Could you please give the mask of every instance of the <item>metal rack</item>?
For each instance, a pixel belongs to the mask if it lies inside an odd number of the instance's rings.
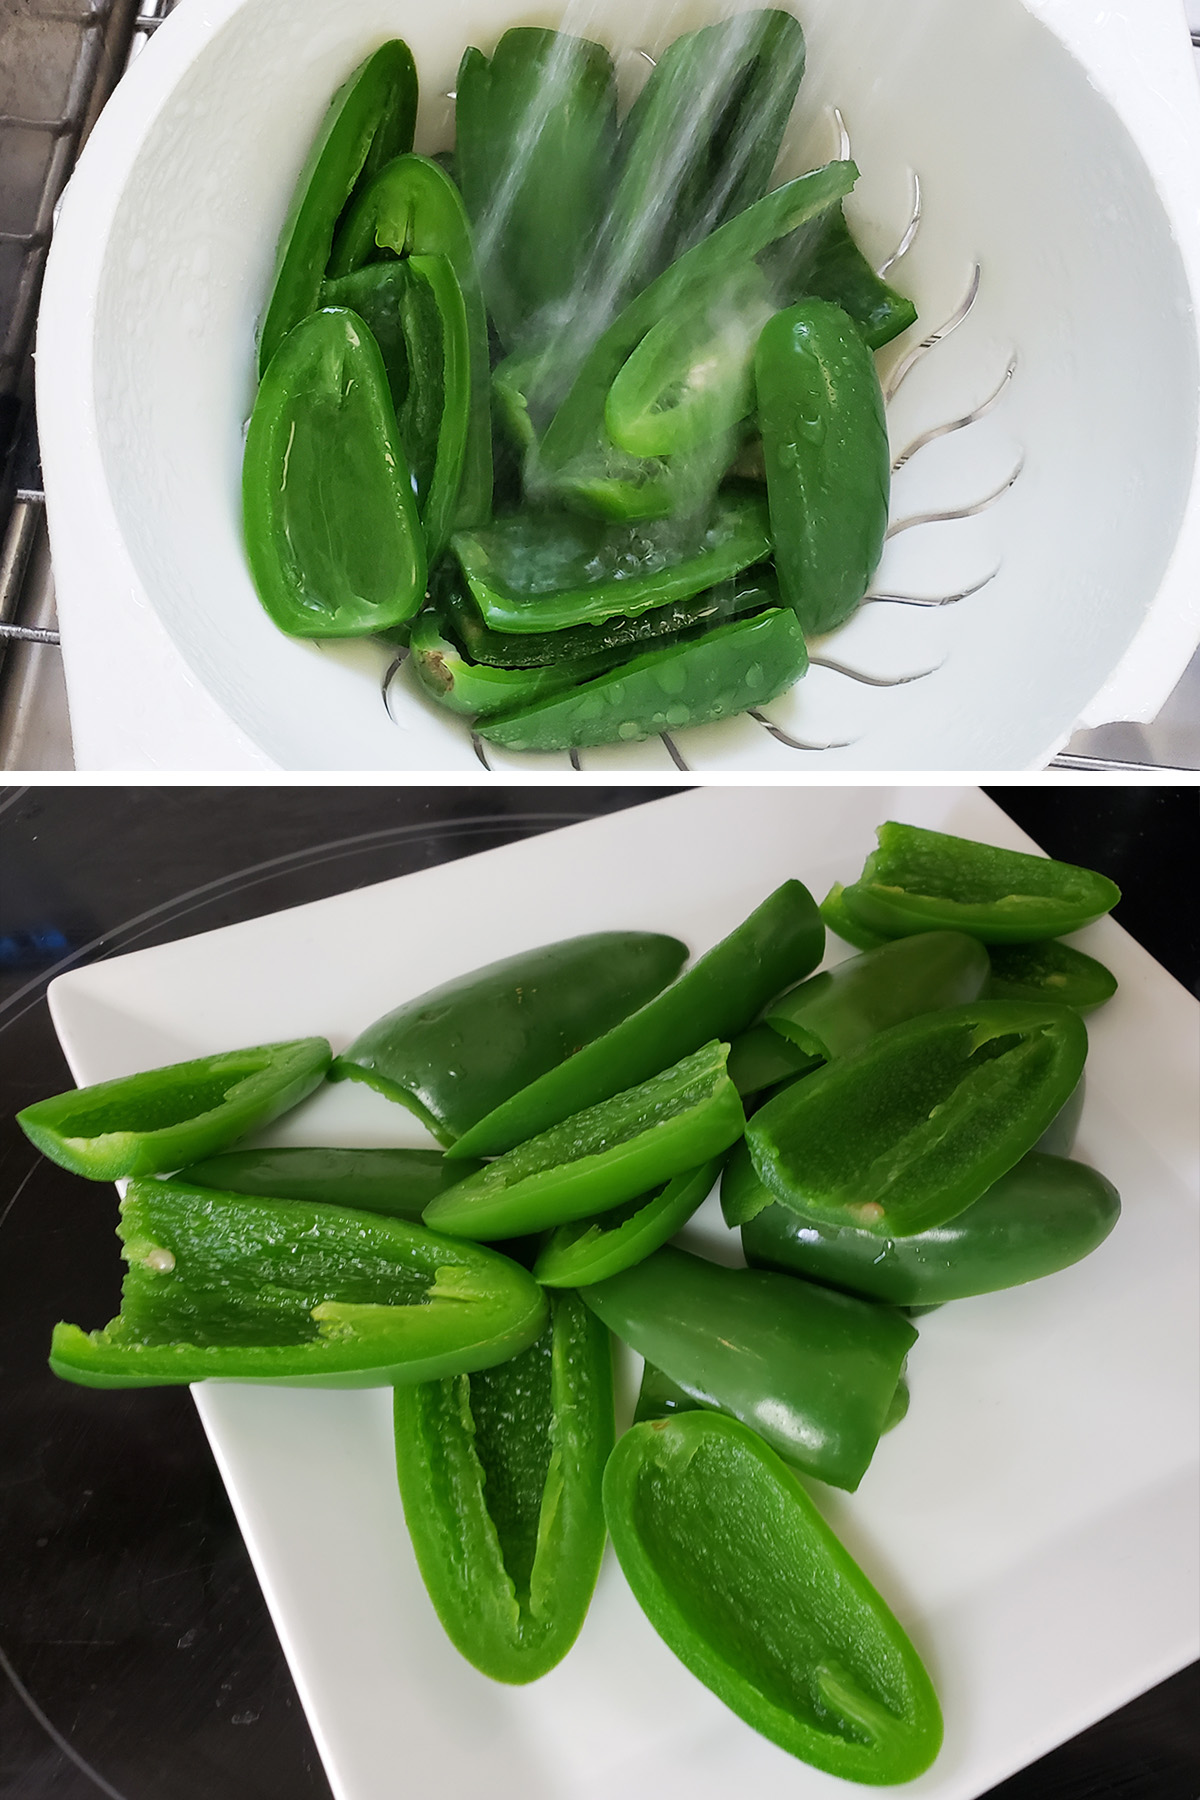
[[[44,266],[59,202],[79,152],[118,79],[177,0],[93,0],[73,9],[51,0],[0,0],[0,533],[0,767],[70,768],[72,762],[44,519],[44,503],[33,411],[32,349]]]
[[[73,761],[44,516],[44,503],[33,412],[32,344],[43,271],[59,201],[82,145],[119,78],[178,0],[82,0],[74,11],[58,0],[0,0],[0,768],[69,770]],[[1157,772],[1200,769],[1200,652],[1153,725],[1116,724],[1078,734],[1050,767],[1080,771]],[[1200,0],[1188,0],[1194,25]],[[1191,37],[1200,46],[1200,25]]]

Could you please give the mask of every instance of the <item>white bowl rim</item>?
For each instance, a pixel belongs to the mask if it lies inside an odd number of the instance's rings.
[[[46,273],[37,336],[37,410],[62,640],[77,769],[268,771],[280,766],[240,729],[195,676],[154,609],[123,539],[100,454],[92,350],[97,297],[111,227],[138,156],[186,71],[247,0],[212,0],[205,8],[182,6],[170,15],[136,59],[98,120],[67,188]],[[1112,106],[1146,164],[1174,236],[1192,297],[1192,325],[1200,352],[1200,94],[1181,0],[1141,0],[1097,10],[1093,0],[1020,0],[1060,39]],[[1154,599],[1122,658],[1078,717],[1028,767],[1040,769],[1062,748],[1074,728],[1152,719],[1180,679],[1200,639],[1200,456],[1196,457],[1176,543]],[[516,783],[580,778],[506,774]]]

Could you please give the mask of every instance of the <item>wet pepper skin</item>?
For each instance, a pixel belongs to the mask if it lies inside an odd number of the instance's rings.
[[[536,1342],[513,1359],[484,1371],[395,1389],[395,1443],[400,1492],[417,1559],[429,1596],[448,1635],[467,1660],[494,1680],[520,1684],[539,1678],[564,1657],[581,1629],[599,1570],[606,1535],[600,1482],[615,1437],[609,1336],[573,1293],[553,1296],[548,1325]]]
[[[259,372],[261,377],[288,332],[316,308],[338,221],[347,203],[389,161],[412,148],[418,101],[418,80],[411,52],[401,40],[382,45],[349,79],[335,95],[298,181],[289,215],[280,238],[275,284],[260,333]]]
[[[836,304],[811,298],[774,315],[760,334],[755,360],[755,377],[777,571],[783,597],[794,608],[807,636],[828,632],[848,618],[861,602],[882,553],[887,524],[890,488],[890,456],[882,395],[871,352],[854,322]]]
[[[259,599],[278,627],[293,636],[319,638],[368,635],[403,624],[417,612],[425,591],[427,563],[424,537],[383,360],[372,333],[356,314],[341,307],[311,313],[285,338],[262,379],[249,424],[243,468],[243,502],[246,549]]]
[[[932,1763],[942,1743],[942,1720],[935,1693],[916,1651],[890,1610],[830,1530],[792,1472],[758,1436],[736,1420],[705,1412],[693,1412],[637,1425],[620,1439],[605,1471],[603,1500],[609,1529],[624,1575],[651,1623],[685,1665],[743,1720],[789,1753],[848,1781],[877,1785],[910,1781]]]
[[[359,195],[338,232],[330,259],[329,276],[335,279],[348,275],[391,252],[398,256],[445,256],[453,271],[466,313],[469,379],[469,418],[455,522],[460,526],[473,526],[490,518],[492,499],[492,466],[487,322],[468,221],[458,189],[443,169],[430,158],[409,154],[394,158]]]

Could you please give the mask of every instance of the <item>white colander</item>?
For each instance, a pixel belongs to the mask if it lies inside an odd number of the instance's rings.
[[[849,209],[867,252],[881,265],[906,238],[919,176],[921,223],[889,276],[918,302],[920,322],[882,357],[894,454],[922,444],[895,474],[890,542],[868,606],[815,648],[810,675],[759,715],[577,757],[586,772],[671,771],[1001,770],[1041,767],[1077,726],[1154,717],[1200,638],[1197,298],[1200,293],[1200,109],[1180,0],[796,0],[809,40],[808,68],[781,174],[837,155],[842,122],[863,175]],[[280,636],[257,605],[240,542],[239,480],[243,425],[251,402],[254,325],[269,285],[275,241],[299,167],[333,89],[386,36],[407,38],[424,84],[418,148],[449,142],[454,69],[467,42],[489,49],[507,25],[562,16],[486,0],[340,0],[190,0],[155,35],[100,120],[70,185],[50,258],[38,339],[38,406],[64,658],[80,768],[479,771],[484,749],[371,643],[319,646]],[[642,0],[598,0],[570,22],[615,47],[654,49],[723,9],[686,3],[649,12]],[[487,753],[491,767],[516,774],[569,771],[570,759]],[[917,341],[957,321],[903,376]]]

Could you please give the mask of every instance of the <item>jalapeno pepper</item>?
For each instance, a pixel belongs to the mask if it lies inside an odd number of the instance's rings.
[[[414,480],[429,564],[436,562],[454,529],[470,422],[471,399],[467,321],[462,293],[449,258],[439,255],[412,256],[395,262],[371,265],[322,286],[323,303],[350,308],[365,320],[380,346],[396,411],[400,438]]]
[[[713,1042],[645,1082],[581,1112],[505,1154],[431,1202],[423,1217],[430,1228],[455,1236],[489,1240],[506,1239],[606,1211],[729,1149],[744,1132],[745,1118],[737,1093],[725,1072],[726,1045]]]
[[[394,1411],[398,1479],[408,1527],[426,1588],[449,1638],[475,1667],[496,1680],[521,1684],[542,1676],[565,1656],[583,1624],[600,1565],[606,1535],[600,1485],[614,1435],[611,1359],[607,1334],[572,1293],[552,1296],[549,1323],[536,1343],[511,1360],[481,1372],[396,1389]]]
[[[872,1457],[916,1331],[897,1311],[830,1291],[792,1276],[720,1266],[669,1245],[618,1274],[580,1290],[582,1297],[613,1333],[696,1399],[742,1420],[783,1456],[810,1475],[852,1492],[858,1485]]]
[[[695,595],[631,616],[618,615],[597,623],[553,631],[516,633],[493,631],[482,619],[461,573],[452,559],[445,559],[430,585],[430,600],[435,611],[475,664],[485,664],[511,670],[551,665],[613,651],[648,649],[658,640],[779,605],[778,587],[768,565],[759,564]]]
[[[527,480],[534,492],[568,494],[576,504],[606,516],[657,518],[673,510],[676,492],[669,467],[661,462],[632,459],[612,444],[603,421],[608,394],[623,365],[651,329],[679,307],[693,304],[701,295],[713,295],[714,301],[767,245],[844,197],[858,175],[853,163],[834,163],[786,184],[745,209],[685,253],[630,302],[595,343],[527,466]]]
[[[755,408],[753,361],[758,336],[775,309],[765,275],[753,261],[738,273],[718,296],[703,294],[655,324],[625,362],[608,392],[604,422],[613,442],[621,449],[640,457],[669,456],[681,450],[691,450],[733,428]]]
[[[801,883],[789,880],[776,890],[740,925],[659,996],[516,1095],[462,1136],[452,1150],[453,1158],[504,1152],[580,1111],[642,1082],[716,1036],[725,1040],[748,1025],[775,994],[816,967],[824,951],[824,929],[812,897]]]
[[[771,552],[766,510],[755,496],[722,496],[704,521],[621,527],[554,512],[518,513],[483,530],[456,535],[453,546],[482,618],[491,628],[509,633],[548,632],[637,614],[694,596],[762,560]]]
[[[915,323],[918,314],[912,302],[877,276],[853,238],[842,207],[836,207],[812,225],[771,247],[764,260],[773,283],[782,292],[784,305],[810,295],[836,304],[855,321],[869,349],[876,352]]]
[[[827,929],[857,949],[865,951],[877,948],[893,939],[888,936],[868,929],[852,918],[845,905],[843,884],[835,883],[821,903],[820,910]]]
[[[319,291],[328,266],[335,229],[349,199],[394,157],[411,150],[418,103],[418,80],[411,52],[401,40],[385,44],[363,63],[336,93],[302,172],[280,240],[274,289],[260,331],[259,374],[263,374],[287,333],[318,306]]]
[[[843,890],[842,901],[852,920],[889,937],[943,928],[966,931],[990,944],[1035,942],[1074,931],[1108,913],[1121,897],[1119,888],[1102,874],[1068,864],[891,821],[877,828],[879,848],[869,856],[858,881]]]
[[[426,550],[382,357],[367,326],[350,311],[332,307],[309,315],[285,338],[262,379],[249,424],[242,472],[246,549],[259,599],[276,624],[288,634],[304,637],[352,637],[393,627],[413,617],[425,593]]]
[[[705,1403],[674,1382],[651,1363],[644,1363],[642,1380],[634,1413],[634,1422],[672,1417],[678,1413],[706,1410]],[[902,1376],[897,1385],[880,1434],[885,1435],[907,1415],[910,1399],[908,1384]]]
[[[191,1188],[179,1183],[143,1180],[132,1183],[121,1206],[120,1234],[128,1266],[118,1318],[91,1334],[61,1323],[52,1334],[51,1369],[68,1380],[99,1387],[181,1384],[210,1378],[277,1382],[284,1385],[353,1387],[393,1385],[481,1368],[515,1355],[537,1339],[546,1321],[546,1304],[540,1288],[523,1268],[490,1250],[445,1239],[397,1217]]]
[[[616,141],[616,82],[611,56],[598,44],[541,27],[520,27],[504,32],[490,60],[475,49],[467,49],[457,73],[455,113],[458,172],[467,209],[476,229],[485,299],[503,344],[510,347],[526,336],[542,337],[573,298],[600,230]]]
[[[1037,999],[1051,1000],[1084,1011],[1105,1003],[1117,990],[1117,980],[1103,964],[1073,947],[1055,940],[1046,940],[1039,943],[992,945],[989,950],[991,970],[985,992],[988,998]]]
[[[755,357],[758,416],[763,441],[776,569],[784,599],[794,607],[807,635],[825,633],[844,621],[861,602],[882,552],[889,508],[890,456],[882,396],[872,357],[855,325],[839,307],[814,298],[777,313],[761,331]]]
[[[441,1152],[402,1148],[280,1147],[226,1151],[179,1169],[174,1179],[183,1185],[272,1199],[298,1200],[312,1204],[340,1206],[419,1221],[428,1202],[481,1165],[466,1160],[447,1165]]]
[[[500,712],[511,713],[606,672],[621,652],[610,651],[558,661],[553,664],[513,669],[473,663],[444,631],[434,608],[426,608],[413,624],[409,642],[411,667],[421,685],[438,703],[459,714],[483,719]]]
[[[483,722],[478,734],[511,750],[557,750],[640,740],[666,731],[716,722],[764,704],[801,678],[809,664],[802,629],[790,611],[777,609],[688,636],[675,644],[650,650],[569,691]]]
[[[453,980],[402,1005],[368,1026],[333,1063],[330,1078],[360,1080],[413,1111],[442,1143],[458,1137],[537,1077],[557,1067],[583,1044],[601,1035],[660,991],[678,971],[686,957],[686,947],[674,938],[642,932],[595,933],[520,953]]]
[[[330,1065],[330,1047],[324,1038],[309,1038],[221,1053],[127,1076],[37,1101],[16,1115],[22,1130],[43,1154],[71,1172],[98,1180],[112,1180],[169,1170],[222,1149],[295,1106],[322,1081]]]
[[[912,1780],[932,1763],[942,1743],[942,1722],[936,1695],[916,1651],[888,1607],[829,1529],[795,1476],[756,1434],[735,1420],[703,1412],[636,1426],[619,1440],[605,1472],[603,1505],[621,1570],[650,1622],[684,1664],[747,1724],[790,1753],[838,1777],[874,1785]]]
[[[821,1065],[825,1059],[805,1052],[800,1047],[765,1024],[742,1033],[733,1039],[727,1064],[729,1075],[743,1098],[756,1095],[782,1082],[810,1072]]]
[[[982,993],[989,976],[988,954],[976,940],[958,932],[945,932],[888,943],[816,975],[775,1001],[765,1015],[765,1023],[809,1054],[831,1060],[859,1046],[880,1031],[909,1018],[970,1002]]]
[[[491,515],[492,472],[487,325],[469,226],[458,189],[443,169],[430,158],[410,154],[397,157],[381,170],[356,201],[339,232],[330,259],[329,276],[345,276],[389,251],[399,256],[443,255],[448,259],[462,294],[467,326],[469,382],[469,422],[456,517],[458,525],[479,525]]]
[[[894,1026],[767,1101],[751,1120],[746,1135],[756,1172],[775,1197],[817,1218],[864,1227],[880,1238],[910,1235],[951,1219],[978,1198],[1034,1144],[1070,1096],[1081,1075],[1087,1051],[1087,1031],[1078,1015],[1066,1007],[1008,1001],[975,1002]]]
[[[605,229],[610,286],[619,292],[636,292],[670,263],[766,192],[805,65],[804,35],[795,17],[779,9],[743,13],[679,37],[662,52],[621,129],[615,188]]]
[[[650,1195],[643,1195],[598,1216],[558,1226],[551,1233],[534,1263],[533,1274],[544,1286],[574,1288],[603,1280],[646,1257],[677,1233],[708,1196],[721,1168],[720,1159],[713,1159],[697,1169],[678,1175]]]
[[[1120,1214],[1120,1198],[1113,1185],[1095,1170],[1067,1159],[1030,1152],[967,1208],[938,1227],[882,1243],[874,1232],[805,1218],[789,1208],[769,1203],[741,1226],[743,1247],[749,1264],[796,1273],[841,1290],[904,1306],[929,1306],[1022,1284],[1061,1270],[1089,1255],[1108,1236]]]

